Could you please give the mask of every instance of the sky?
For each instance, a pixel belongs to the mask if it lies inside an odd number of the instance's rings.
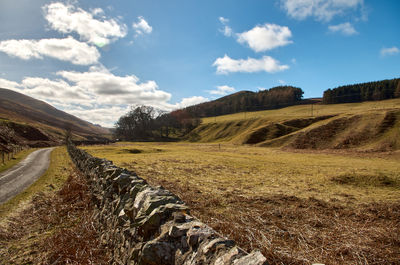
[[[73,0],[69,1],[19,0],[0,0],[0,87],[11,89],[44,101],[60,109],[93,123],[110,127],[133,106],[148,105],[158,109],[168,111],[214,99],[242,90],[257,91],[281,85],[292,85],[303,89],[305,98],[322,96],[324,90],[342,85],[395,78],[400,78],[400,0],[290,0],[128,0]]]

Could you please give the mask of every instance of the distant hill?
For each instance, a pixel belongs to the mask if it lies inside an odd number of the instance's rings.
[[[82,140],[93,139],[98,139],[102,138],[110,133],[109,129],[87,122],[72,115],[57,109],[50,105],[44,102],[14,91],[8,89],[0,88],[0,126],[5,131],[11,129],[18,137],[13,140],[9,137],[3,136],[3,143],[9,141],[20,141],[24,139],[28,142],[41,140],[42,144],[35,143],[34,145],[46,145],[45,142],[48,141],[48,145],[61,141],[65,131],[70,131],[77,138]],[[38,139],[30,136],[42,134]],[[23,131],[30,131],[30,133],[24,135]],[[37,130],[41,131],[38,134]]]
[[[242,91],[229,95],[220,98],[215,100],[199,104],[185,108],[184,111],[186,111],[193,117],[207,117],[223,115],[247,111],[251,111],[275,109],[300,104],[302,101],[303,92],[301,88],[290,86],[279,86],[267,90],[263,90],[256,92],[246,91]]]

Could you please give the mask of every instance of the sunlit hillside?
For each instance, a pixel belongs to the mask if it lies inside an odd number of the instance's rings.
[[[270,146],[306,149],[323,149],[356,148],[367,150],[389,150],[400,149],[399,139],[400,99],[357,103],[322,105],[324,104],[301,105],[289,107],[277,110],[272,110],[253,112],[245,112],[229,115],[213,117],[203,119],[203,123],[187,136],[187,140],[202,142],[228,142],[236,144],[255,144],[263,146]]]

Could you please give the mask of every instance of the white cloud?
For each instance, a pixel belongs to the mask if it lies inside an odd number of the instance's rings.
[[[100,15],[104,15],[104,13],[103,9],[99,8],[93,8],[92,10],[91,8],[91,13],[95,16]]]
[[[91,66],[88,72],[62,71],[56,73],[57,78],[53,79],[37,77],[25,77],[20,83],[0,78],[0,87],[8,88],[46,102],[78,117],[85,120],[105,126],[112,127],[119,118],[129,110],[129,106],[140,105],[145,105],[152,106],[161,110],[170,111],[207,101],[209,99],[199,96],[184,98],[179,102],[174,104],[168,103],[171,99],[171,94],[159,89],[157,83],[153,81],[140,82],[139,78],[133,75],[121,76],[114,75],[101,65]]]
[[[284,46],[293,42],[290,40],[292,34],[289,28],[285,26],[281,26],[274,24],[267,24],[257,26],[250,30],[249,31],[237,34],[238,42],[242,44],[247,43],[251,49],[257,52],[261,52],[273,49],[277,47]]]
[[[283,80],[278,80],[278,82],[280,85],[284,85],[287,83]]]
[[[399,53],[400,53],[399,47],[398,49],[396,46],[394,46],[390,48],[382,48],[380,51],[381,56],[390,56],[395,55]]]
[[[232,36],[233,32],[232,28],[228,26],[224,26],[223,31],[222,31],[225,36],[228,37]]]
[[[69,36],[69,37],[62,39],[52,39],[30,40],[8,40],[0,42],[0,51],[9,54],[7,55],[18,57],[25,60],[32,59],[32,58],[41,59],[45,56],[57,59],[64,61],[68,61],[74,64],[81,65],[90,65],[98,62],[100,55],[96,47],[90,46],[86,43],[78,41]]]
[[[226,24],[229,22],[229,19],[223,17],[219,17],[219,21],[223,24],[225,25]]]
[[[148,81],[143,83],[139,83],[139,79],[133,75],[121,76],[117,76],[105,70],[100,71],[92,68],[90,72],[59,71],[57,74],[72,83],[96,96],[98,104],[142,104],[155,106],[161,108],[171,98],[171,94],[158,89],[158,86],[155,81]]]
[[[67,112],[71,114],[81,118],[85,120],[91,121],[92,123],[99,124],[105,127],[114,127],[115,122],[123,115],[124,115],[130,110],[130,106],[108,106],[104,107],[89,109],[78,108],[66,109]]]
[[[16,82],[5,79],[0,78],[0,88],[4,88],[14,90],[18,90],[18,88],[20,85]]]
[[[331,25],[328,27],[331,32],[339,32],[343,34],[348,36],[358,34],[358,33],[355,29],[351,23],[347,22],[345,23],[344,23],[336,25]]]
[[[269,56],[264,56],[259,59],[250,58],[244,59],[238,59],[240,60],[233,59],[226,55],[221,58],[217,58],[212,65],[217,67],[217,74],[227,74],[233,72],[244,72],[249,73],[265,71],[265,72],[272,73],[286,70],[290,67],[287,65],[281,65],[280,62]]]
[[[145,17],[139,16],[138,18],[138,22],[134,23],[133,23],[132,27],[135,29],[137,35],[140,35],[145,34],[143,33],[150,34],[152,32],[152,28],[144,18]]]
[[[343,15],[347,11],[352,10],[356,10],[360,8],[362,14],[360,15],[365,16],[364,8],[364,0],[281,0],[282,8],[286,11],[288,15],[298,20],[302,20],[310,16],[315,17],[319,21],[330,21],[334,16],[339,15]]]
[[[220,96],[226,95],[230,93],[232,93],[236,91],[237,90],[233,87],[228,86],[226,85],[222,85],[224,86],[219,86],[215,87],[218,89],[214,90],[208,91],[210,94],[215,95],[222,95]]]
[[[103,10],[99,8],[93,9],[92,14],[78,7],[76,7],[70,4],[65,4],[60,2],[56,2],[46,5],[43,7],[45,18],[48,21],[49,27],[62,33],[70,33],[74,32],[80,35],[81,39],[89,42],[101,47],[106,45],[116,39],[126,36],[127,32],[126,25],[118,23],[115,19],[97,19],[93,16],[103,14]]]
[[[21,87],[25,88],[24,92],[33,97],[43,100],[53,102],[74,104],[78,104],[84,106],[93,106],[93,102],[94,96],[81,88],[77,86],[72,86],[65,81],[60,79],[52,80],[46,78],[34,77],[27,77],[22,80]]]
[[[169,110],[177,109],[182,108],[183,108],[194,105],[202,103],[207,101],[210,99],[200,96],[192,96],[194,97],[184,98],[181,100],[182,101],[178,103],[173,105]]]
[[[223,24],[224,27],[221,29],[218,30],[223,33],[226,37],[229,37],[233,35],[233,31],[231,27],[227,25],[229,21],[229,19],[223,17],[219,17],[219,21]]]

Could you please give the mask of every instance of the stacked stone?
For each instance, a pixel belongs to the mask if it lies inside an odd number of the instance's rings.
[[[160,186],[154,188],[134,173],[116,166],[110,161],[93,157],[86,152],[75,147],[72,143],[68,141],[68,150],[72,159],[82,173],[86,176],[92,192],[92,196],[96,206],[96,215],[103,243],[115,246],[114,248],[112,264],[139,264],[143,265],[178,264],[186,265],[193,264],[219,264],[256,265],[267,264],[264,256],[258,251],[254,251],[250,254],[236,246],[234,241],[222,237],[209,227],[190,215],[188,207],[176,196]]]

